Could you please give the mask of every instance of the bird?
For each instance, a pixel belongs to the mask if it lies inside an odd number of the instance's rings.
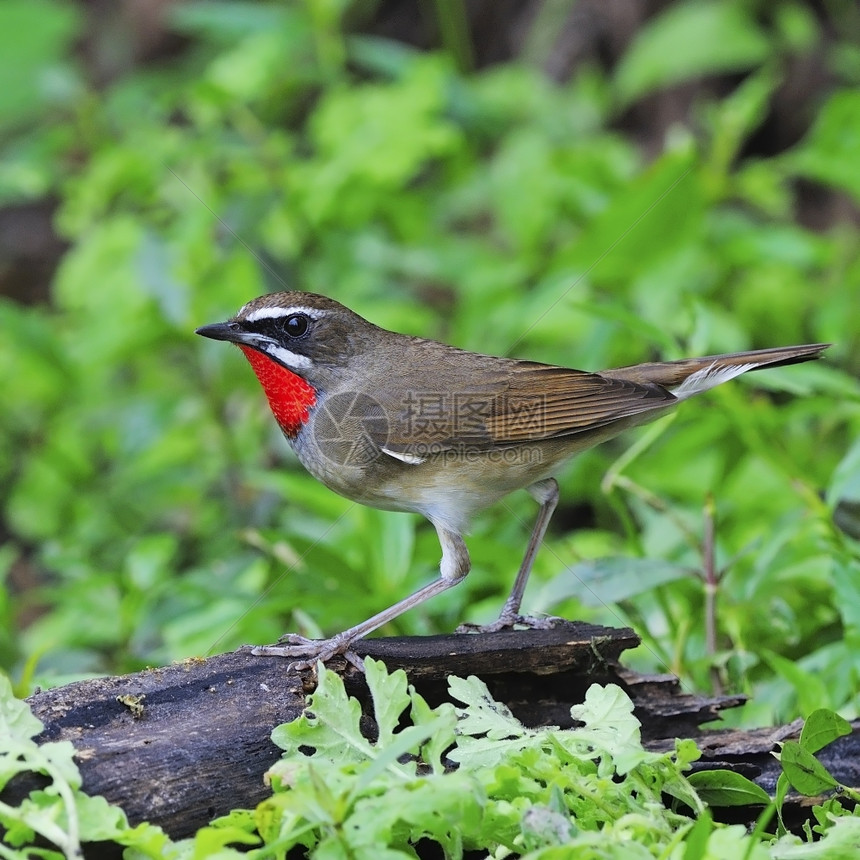
[[[687,399],[748,371],[816,360],[830,344],[816,343],[633,365],[595,373],[527,360],[474,353],[444,343],[382,329],[331,298],[311,292],[283,291],[260,296],[245,304],[231,319],[195,329],[198,335],[235,344],[244,354],[261,385],[276,422],[306,470],[335,493],[373,508],[420,513],[435,527],[442,551],[438,578],[389,607],[328,639],[315,640],[288,633],[277,644],[254,647],[253,654],[290,658],[298,670],[340,655],[361,667],[352,647],[356,641],[464,580],[471,564],[464,536],[474,515],[516,490],[527,489],[540,508],[512,589],[496,621],[475,629],[488,634],[517,625],[548,626],[553,621],[521,615],[521,604],[531,568],[559,499],[558,471],[568,459],[628,429],[657,419]]]

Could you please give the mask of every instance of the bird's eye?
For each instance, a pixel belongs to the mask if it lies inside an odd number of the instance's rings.
[[[283,325],[285,333],[289,336],[295,338],[301,337],[307,332],[309,325],[309,321],[307,316],[303,314],[294,314],[285,318]]]

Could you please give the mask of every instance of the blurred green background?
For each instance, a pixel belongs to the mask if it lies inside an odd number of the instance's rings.
[[[860,10],[855,3],[746,0],[608,3],[601,0],[366,2],[87,2],[7,0],[0,6],[0,486],[0,663],[22,692],[94,673],[119,673],[297,632],[331,635],[391,603],[434,576],[440,551],[433,529],[418,517],[372,511],[337,497],[303,473],[279,432],[241,354],[193,336],[195,326],[223,319],[259,293],[286,288],[325,292],[380,325],[482,351],[593,369],[653,359],[816,341],[835,342],[825,362],[755,374],[688,403],[672,417],[579,457],[559,476],[563,499],[525,601],[525,609],[635,628],[645,642],[628,661],[639,669],[678,672],[689,689],[747,692],[755,699],[732,718],[750,723],[786,720],[824,705],[857,716],[860,664]],[[474,569],[465,583],[381,632],[419,635],[495,618],[527,540],[536,505],[522,492],[478,519],[468,540]]]

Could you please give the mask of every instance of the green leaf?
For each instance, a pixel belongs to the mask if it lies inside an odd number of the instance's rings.
[[[710,806],[720,807],[741,806],[753,804],[768,804],[772,801],[767,792],[755,783],[740,774],[725,770],[705,770],[690,775],[688,779],[703,801]]]
[[[368,658],[365,662],[365,676],[372,698],[375,721],[379,732],[377,746],[387,747],[392,741],[402,713],[410,705],[410,696],[407,690],[407,675],[402,669],[389,673],[383,662]]]
[[[811,713],[823,704],[830,702],[830,696],[824,680],[817,674],[807,670],[803,666],[776,653],[762,648],[762,655],[775,672],[784,677],[794,688],[797,696],[799,709],[803,713]]]
[[[522,736],[530,732],[513,715],[507,706],[495,700],[482,680],[474,676],[469,676],[465,679],[453,675],[449,679],[449,693],[467,707],[459,710],[458,734],[464,736],[476,736],[485,735],[489,738],[499,740]]]
[[[74,759],[76,750],[69,741],[36,744],[32,738],[42,730],[41,722],[30,712],[26,703],[14,699],[8,679],[0,674],[0,789],[10,776],[27,770],[47,776],[52,781],[47,788],[32,791],[16,808],[0,803],[0,825],[7,831],[4,835],[9,844],[25,848],[20,857],[37,856],[38,849],[27,850],[36,837],[57,846],[67,857],[80,856],[82,842],[114,841],[122,845],[137,848],[141,856],[156,858],[166,856],[165,849],[169,841],[161,829],[145,822],[131,829],[123,811],[100,796],[91,797],[80,791],[81,777]],[[44,856],[61,856],[48,851]]]
[[[411,754],[415,755],[417,751],[433,734],[436,730],[445,728],[446,720],[441,716],[436,722],[417,726],[408,726],[404,728],[392,739],[388,739],[386,744],[362,773],[355,785],[354,792],[359,793],[387,768],[397,765],[399,771],[414,773],[414,768],[407,764],[400,762],[401,757]]]
[[[782,744],[782,749],[779,757],[783,772],[793,787],[800,793],[806,796],[816,796],[839,787],[839,783],[814,756],[797,742],[793,741],[787,741]]]
[[[838,738],[851,733],[851,726],[849,722],[833,711],[825,708],[814,710],[806,719],[799,738],[799,744],[805,751],[814,754]]]
[[[795,151],[784,156],[781,160],[789,170],[801,176],[848,192],[856,202],[860,201],[860,177],[856,169],[857,160],[860,155],[860,124],[856,121],[860,108],[860,89],[841,90],[832,95],[819,113],[811,130]]]
[[[834,507],[839,501],[860,502],[860,440],[858,438],[842,457],[833,474],[827,492],[828,503]]]
[[[5,0],[0,6],[0,80],[4,81],[4,86],[0,87],[0,127],[14,126],[29,118],[51,101],[48,94],[58,86],[58,75],[69,76],[69,71],[62,66],[82,23],[79,9],[73,5],[55,0]]]
[[[494,700],[484,682],[474,676],[463,679],[452,675],[449,679],[449,691],[452,697],[465,704],[465,708],[457,709],[459,720],[457,727],[458,746],[447,755],[452,760],[473,767],[494,767],[513,751],[519,750],[533,743],[536,733],[524,727],[504,704]]]
[[[619,102],[624,106],[655,90],[704,75],[746,70],[763,62],[770,53],[770,43],[742,4],[709,0],[709,2],[685,2],[671,5],[639,31],[632,45],[620,62],[616,73],[615,84]]]
[[[413,518],[408,516],[392,517],[383,512],[367,508],[361,511],[361,515],[366,518],[368,538],[366,544],[368,552],[367,575],[374,577],[374,581],[393,589],[402,585],[408,581],[408,575],[414,560],[415,525]]]
[[[272,741],[284,750],[286,757],[301,755],[303,746],[312,748],[315,760],[325,759],[342,764],[365,761],[373,757],[373,745],[363,737],[360,730],[361,706],[358,700],[347,696],[341,676],[319,664],[317,689],[310,698],[307,710],[296,720],[276,727],[271,734]]]
[[[535,851],[543,847],[553,845],[568,845],[575,831],[575,827],[569,815],[551,807],[540,805],[534,805],[524,814],[522,822],[523,845],[529,851]]]
[[[598,284],[611,284],[624,279],[643,279],[643,272],[653,272],[659,263],[689,244],[700,231],[705,207],[705,191],[698,171],[696,154],[692,147],[686,146],[666,153],[613,194],[597,216],[590,219],[575,245],[563,255],[564,263],[576,270],[587,271],[589,279]],[[659,312],[670,297],[661,295],[665,288],[658,277],[649,286],[648,294]]]
[[[0,754],[9,753],[23,742],[30,740],[41,732],[43,728],[42,723],[34,716],[26,703],[14,697],[10,679],[4,674],[0,672]]]
[[[782,854],[774,853],[774,860],[807,860],[856,860],[860,846],[860,818],[856,815],[843,815],[837,818],[832,818],[824,835],[819,841],[808,846],[808,853]]]
[[[388,673],[384,663],[368,657],[365,661],[366,676],[378,729],[378,738],[373,744],[361,735],[361,706],[358,700],[347,696],[341,677],[320,665],[318,669],[318,685],[304,714],[295,721],[277,727],[272,734],[273,741],[285,751],[284,757],[269,770],[268,776],[288,784],[294,779],[297,761],[308,760],[314,764],[314,779],[320,778],[322,763],[327,763],[340,770],[349,765],[362,764],[360,775],[344,801],[347,805],[384,773],[401,780],[414,776],[419,758],[427,744],[429,761],[439,771],[444,771],[440,758],[445,748],[453,742],[456,713],[449,703],[432,710],[412,691],[407,691],[407,679],[403,669]],[[415,724],[397,730],[403,713],[411,706],[412,713],[419,717]],[[327,806],[336,806],[336,797],[326,788]],[[334,772],[326,769],[325,778],[331,778]]]
[[[608,603],[618,603],[667,583],[691,577],[690,569],[681,565],[662,560],[632,557],[607,557],[581,562],[569,568],[563,576],[571,582],[566,593],[557,587],[553,591],[553,597],[560,600],[569,597],[575,597],[586,606],[601,608]]]
[[[452,703],[444,702],[434,709],[410,686],[411,705],[410,716],[412,724],[416,726],[434,725],[435,729],[422,747],[421,756],[433,773],[442,774],[446,769],[442,758],[444,754],[455,742],[455,731],[458,720],[456,710]]]
[[[111,804],[103,796],[89,796],[79,792],[75,799],[76,811],[79,821],[81,840],[87,842],[100,842],[113,840],[130,830],[125,814],[122,809]]]
[[[778,819],[778,831],[776,835],[783,836],[787,831],[782,813],[782,808],[791,786],[784,772],[781,772],[778,778],[774,798],[774,803],[776,808]]]
[[[169,9],[166,15],[168,22],[173,29],[186,34],[201,35],[212,41],[220,40],[227,44],[234,43],[239,37],[282,27],[290,14],[290,10],[273,5],[255,4],[230,0],[206,0],[202,2],[192,0]]]
[[[677,763],[681,769],[687,769],[688,765],[702,758],[702,753],[695,741],[691,739],[675,739],[675,755]]]
[[[712,137],[710,149],[709,166],[718,172],[717,179],[722,182],[726,174],[730,173],[733,160],[737,158],[738,153],[751,134],[767,117],[771,96],[782,81],[774,65],[768,64],[745,79],[730,95],[711,109],[711,119]]]
[[[852,651],[860,636],[860,577],[858,577],[858,562],[851,557],[843,558],[837,556],[832,559],[832,578],[834,594],[834,601],[840,615],[845,633],[846,644]]]
[[[706,809],[698,815],[694,824],[688,832],[684,842],[684,852],[681,860],[705,860],[707,853],[707,847],[710,836],[714,829],[714,823],[710,810]]]
[[[574,730],[568,734],[558,736],[564,744],[563,737],[589,740],[610,755],[619,773],[626,773],[649,755],[642,748],[640,736],[641,723],[633,714],[634,706],[629,696],[618,685],[608,684],[604,686],[593,684],[587,689],[584,704],[571,707],[571,717],[585,724],[585,728]]]

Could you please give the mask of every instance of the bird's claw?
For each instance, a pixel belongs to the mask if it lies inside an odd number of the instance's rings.
[[[523,615],[511,612],[509,613],[503,612],[495,622],[484,625],[469,623],[463,623],[456,628],[455,633],[494,633],[502,630],[519,628],[544,630],[553,628],[562,619],[552,616],[538,617]]]
[[[250,653],[255,656],[279,657],[288,659],[293,658],[304,658],[294,660],[289,664],[288,671],[296,672],[315,668],[318,662],[325,664],[336,656],[341,656],[361,673],[365,670],[363,660],[351,650],[351,640],[335,637],[323,640],[310,639],[296,634],[287,634],[278,640],[276,645],[250,646]]]

